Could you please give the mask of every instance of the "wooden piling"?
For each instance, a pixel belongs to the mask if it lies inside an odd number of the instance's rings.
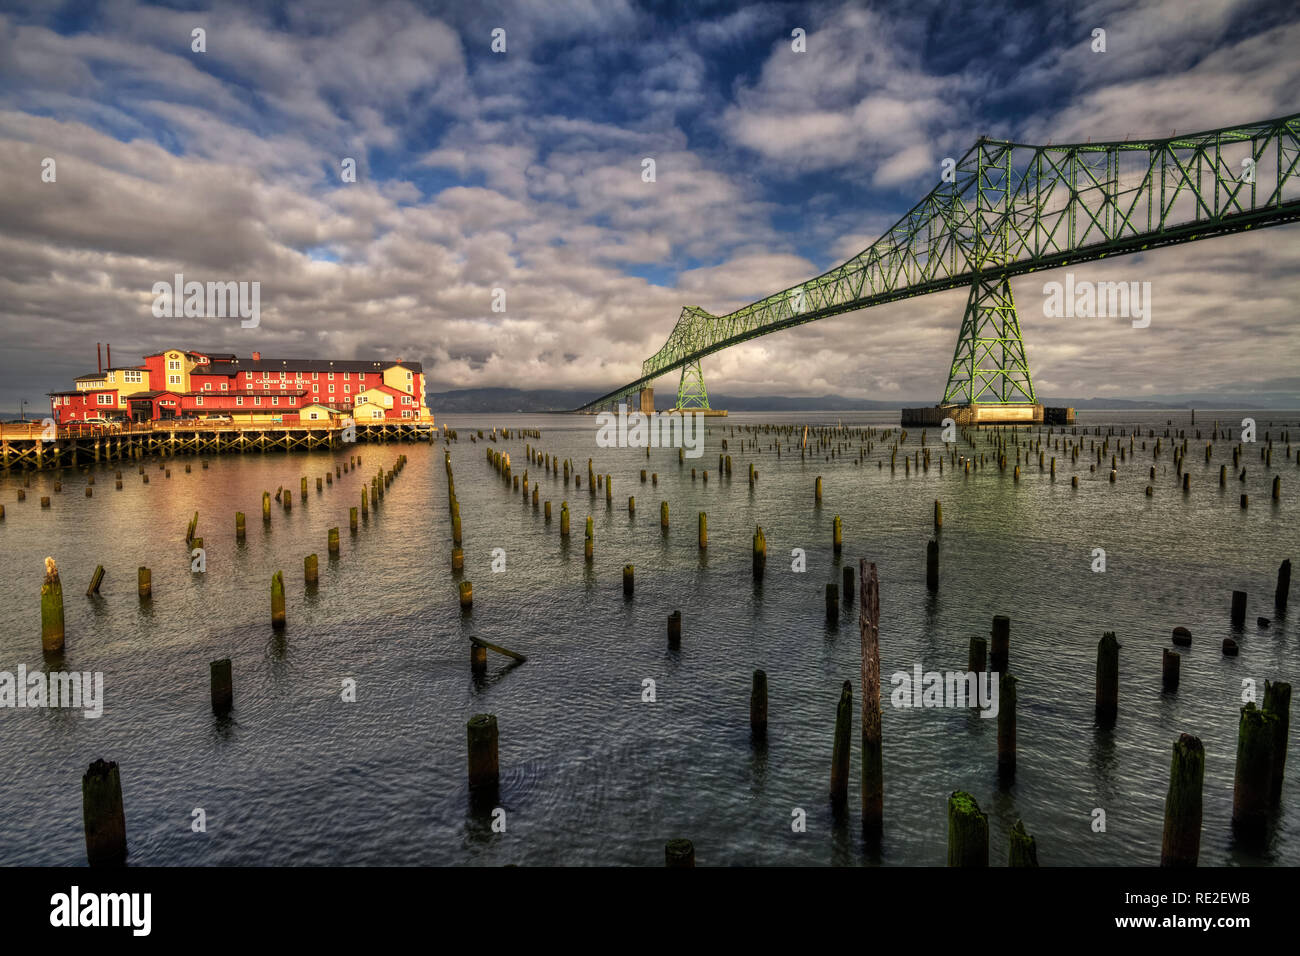
[[[463,610],[469,610],[472,606],[473,596],[472,583],[468,581],[461,581],[458,585],[459,599],[460,605]]]
[[[825,587],[825,603],[826,619],[827,623],[833,626],[838,624],[839,616],[839,607],[838,584],[834,582],[828,582]]]
[[[349,508],[349,522],[350,532],[355,533],[358,529],[358,509],[354,506]]]
[[[1180,679],[1180,665],[1181,659],[1178,653],[1165,647],[1162,651],[1162,685],[1165,690],[1172,691],[1177,689]]]
[[[147,567],[138,567],[137,584],[138,597],[142,600],[151,599],[151,570]]]
[[[987,816],[980,809],[974,797],[965,791],[954,791],[948,799],[948,853],[947,866],[952,867],[988,867],[988,827]]]
[[[983,674],[986,668],[987,660],[987,642],[983,637],[973,636],[970,640],[968,655],[968,671],[977,675]],[[969,702],[971,706],[977,706],[978,700]]]
[[[665,846],[665,868],[693,868],[695,865],[694,848],[691,840],[681,839],[668,840]]]
[[[862,765],[862,821],[865,835],[873,841],[879,838],[883,823],[883,763],[881,723],[879,630],[879,587],[876,565],[863,559],[859,561],[860,618],[862,707],[861,712]]]
[[[765,537],[761,526],[756,526],[752,544],[752,570],[754,580],[761,581],[764,575],[767,553]]]
[[[269,524],[271,520],[271,497],[269,492],[264,491],[262,499],[262,514],[264,523]]]
[[[1258,840],[1264,834],[1271,805],[1276,716],[1255,706],[1252,701],[1241,708],[1235,771],[1232,822],[1234,830],[1247,839]]]
[[[1285,559],[1279,567],[1274,599],[1275,607],[1279,612],[1284,612],[1287,608],[1289,597],[1289,589],[1291,573],[1291,559]],[[0,517],[3,517],[3,508],[0,506]]]
[[[1096,686],[1095,713],[1097,722],[1103,726],[1111,726],[1117,718],[1119,668],[1118,653],[1121,646],[1118,642],[1114,632],[1105,632],[1098,646],[1096,670]]]
[[[698,536],[699,550],[706,550],[708,545],[707,520],[707,516],[705,512],[701,511],[698,518]]]
[[[852,727],[853,705],[852,682],[847,680],[843,684],[840,698],[837,707],[831,770],[830,791],[832,806],[837,810],[843,809],[847,804],[848,779],[849,775],[852,744]]]
[[[926,584],[928,589],[933,591],[938,589],[938,545],[937,540],[932,539],[927,543],[926,560]]]
[[[338,557],[340,552],[339,527],[331,527],[327,533],[327,544],[328,552],[331,557]]]
[[[1271,801],[1275,805],[1279,802],[1283,783],[1289,734],[1289,717],[1291,694],[1291,685],[1287,682],[1266,681],[1263,710],[1275,718],[1274,727],[1273,757],[1270,796]]]
[[[623,585],[623,593],[625,597],[632,597],[634,590],[634,565],[628,564],[623,567],[622,577]]]
[[[59,652],[65,647],[65,627],[62,583],[53,557],[47,557],[44,564],[45,574],[41,589],[42,648],[46,652]],[[17,693],[26,695],[26,688],[19,687]],[[98,584],[92,586],[97,589]]]
[[[105,574],[103,565],[97,565],[86,592],[87,597],[99,594],[100,587]]]
[[[661,528],[668,529],[670,525],[669,522],[669,506],[667,501],[662,501],[660,511],[660,520]]]
[[[669,613],[667,620],[667,632],[669,647],[676,650],[680,645],[681,635],[681,625],[682,617],[680,609]]]
[[[1013,782],[1016,774],[1016,728],[1017,678],[1006,672],[1000,675],[999,706],[997,718],[997,767],[1000,780],[1005,784]]]
[[[1007,671],[1009,666],[1009,630],[1010,624],[1009,617],[1004,615],[997,615],[993,617],[991,636],[990,670],[994,673],[1003,673]]]
[[[593,561],[594,555],[594,524],[592,516],[587,516],[585,529],[584,552],[585,560],[589,563]]]
[[[842,569],[842,582],[841,589],[843,598],[843,602],[846,607],[851,606],[854,601],[854,583],[855,575],[852,566],[847,566]]]
[[[840,515],[836,515],[833,520],[833,554],[839,556],[842,552],[842,523]]]
[[[935,499],[934,506],[934,526],[936,531],[942,527],[943,519],[942,507],[939,499]]]
[[[1038,867],[1035,839],[1027,833],[1023,820],[1018,819],[1016,823],[1009,832],[1009,867]]]
[[[282,571],[278,570],[273,575],[271,583],[271,623],[274,630],[283,630],[286,624],[285,601],[285,595]]]
[[[750,721],[752,738],[761,740],[767,736],[768,694],[767,676],[764,670],[757,669],[753,672],[750,707]]]
[[[635,515],[635,496],[629,496],[628,503],[628,512],[630,516]]]
[[[229,713],[233,704],[233,684],[231,659],[227,658],[210,662],[210,693],[213,712],[219,716],[223,716]]]
[[[823,485],[823,481],[821,476],[817,476],[815,486],[815,501],[819,503],[822,499]]]
[[[1198,861],[1202,819],[1203,784],[1205,757],[1201,739],[1183,732],[1173,746],[1169,786],[1166,799],[1160,866],[1174,868],[1195,867]]]
[[[98,759],[89,766],[82,779],[83,819],[88,862],[91,867],[117,867],[124,865],[127,855],[127,846],[123,802],[118,764]]]
[[[318,557],[315,553],[307,555],[304,559],[304,582],[309,585],[314,585],[318,583]]]
[[[471,792],[494,793],[499,785],[498,739],[497,716],[490,714],[475,714],[467,723],[468,782]]]
[[[1244,625],[1246,615],[1247,601],[1247,592],[1235,590],[1232,593],[1231,618],[1231,623],[1233,627],[1240,627]]]
[[[560,535],[567,538],[570,532],[570,514],[567,501],[563,501],[561,506],[560,525]]]

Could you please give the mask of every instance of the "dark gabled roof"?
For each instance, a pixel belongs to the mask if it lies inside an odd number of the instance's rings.
[[[227,364],[224,364],[219,367],[215,366],[200,366],[191,371],[191,376],[201,376],[205,375],[220,376],[231,378],[236,376],[239,370]]]
[[[180,398],[184,393],[177,392],[169,390],[152,390],[148,391],[139,392],[126,396],[128,400],[132,401],[144,399],[152,399],[164,395],[173,395]]]
[[[111,371],[125,371],[129,370],[134,371],[147,371],[148,367],[145,365],[138,365],[136,366],[112,366],[105,369],[106,372]]]
[[[74,381],[84,381],[99,380],[104,378],[104,373],[91,373],[75,377]]]
[[[46,393],[49,396],[76,395],[91,395],[117,391],[117,388],[105,388],[101,389],[81,389],[62,391],[54,391]]]

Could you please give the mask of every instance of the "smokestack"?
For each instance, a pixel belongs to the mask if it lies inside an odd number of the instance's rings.
[[[111,342],[106,345],[106,362],[109,369],[113,368],[111,360]]]
[[[103,370],[102,359],[102,352],[101,343],[97,343],[97,372],[102,374]]]

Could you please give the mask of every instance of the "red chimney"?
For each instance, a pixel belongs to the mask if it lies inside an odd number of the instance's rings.
[[[261,355],[260,351],[252,351],[252,360],[256,362],[261,360]]]
[[[103,372],[101,343],[97,343],[97,372],[101,374]]]
[[[106,357],[107,367],[111,369],[112,368],[111,355],[111,344],[106,344]]]

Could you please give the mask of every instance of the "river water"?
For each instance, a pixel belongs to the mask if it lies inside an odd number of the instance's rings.
[[[1087,446],[1076,465],[1059,450],[1055,482],[1032,461],[1017,484],[980,437],[956,451],[990,456],[976,473],[890,471],[888,438],[858,466],[854,449],[832,461],[771,451],[772,433],[741,449],[743,424],[897,426],[896,413],[750,414],[710,420],[703,457],[679,466],[675,449],[598,448],[594,418],[544,415],[450,415],[460,440],[450,443],[474,609],[463,615],[456,599],[441,443],[215,457],[204,471],[196,458],[146,462],[147,486],[134,465],[95,468],[94,497],[84,497],[85,474],[32,475],[25,502],[15,500],[23,475],[0,475],[0,671],[72,670],[104,673],[103,717],[56,709],[0,709],[0,864],[85,864],[79,777],[96,757],[119,763],[133,865],[385,864],[662,865],[666,839],[692,838],[698,865],[943,865],[948,793],[968,789],[989,815],[992,862],[1005,862],[1008,829],[1022,817],[1044,865],[1157,864],[1172,743],[1185,731],[1206,745],[1202,864],[1300,864],[1300,760],[1293,733],[1282,804],[1262,850],[1238,845],[1230,828],[1236,733],[1244,682],[1300,678],[1300,592],[1286,618],[1272,609],[1278,563],[1297,558],[1300,469],[1279,434],[1300,438],[1300,412],[1256,412],[1261,444],[1244,446],[1245,484],[1231,469],[1232,440],[1217,440],[1211,465],[1193,433],[1216,417],[1236,429],[1245,413],[1184,412],[1080,413],[1079,428],[1142,428],[1113,485]],[[885,825],[879,854],[866,850],[853,814],[837,821],[828,803],[828,782],[836,703],[846,678],[860,701],[857,602],[827,625],[823,588],[861,557],[876,562],[880,576]],[[896,708],[888,701],[894,672],[965,670],[970,636],[988,634],[994,614],[1011,618],[1011,670],[1019,679],[1017,780],[1004,788],[996,777],[996,722],[955,708]],[[522,476],[525,439],[470,442],[474,429],[540,428],[534,447],[574,460],[583,488],[531,469],[556,512],[550,525],[485,462],[485,446],[507,450]],[[465,720],[481,711],[499,718],[502,817],[471,809],[466,786]],[[45,659],[40,646],[39,589],[46,555],[56,558],[65,588],[67,644],[63,657]],[[1119,718],[1112,731],[1093,721],[1095,647],[1107,629],[1122,643]],[[410,462],[354,537],[346,515],[369,476],[404,452]],[[229,720],[211,714],[207,662],[232,657],[236,705]],[[1176,693],[1161,692],[1161,652],[1179,624],[1193,633]],[[1188,428],[1191,494],[1182,494],[1167,438],[1151,482],[1152,438]],[[753,669],[767,671],[770,697],[767,743],[750,741],[748,703]],[[526,653],[522,666],[492,653],[486,678],[470,675],[470,635]],[[934,499],[943,500],[939,590],[924,586]],[[281,638],[269,626],[269,580],[284,569],[289,625]],[[183,530],[197,509],[207,570],[193,573]],[[752,581],[750,547],[755,524],[764,526],[769,556],[763,584]],[[293,488],[294,510],[260,521],[261,492]],[[613,478],[613,507],[586,489],[586,459]],[[318,494],[313,479],[359,452],[364,464]],[[1230,628],[1232,590],[1249,592],[1246,627]],[[153,598],[143,605],[134,591],[137,566],[152,568]],[[665,619],[682,610],[681,650],[667,648]],[[320,554],[320,586],[306,590],[301,561]],[[83,595],[96,563],[107,568],[100,598]],[[595,561],[584,563],[582,530],[594,516]],[[574,536],[561,541],[558,506],[569,500]],[[833,516],[843,516],[844,555],[832,556]],[[620,569],[635,564],[635,597],[623,598]],[[856,721],[849,806],[859,805]],[[326,557],[329,527],[342,527],[341,557]],[[697,548],[697,514],[708,511],[709,549]],[[716,473],[723,438],[733,459],[733,478]],[[1265,430],[1275,439],[1271,470],[1258,460]],[[248,513],[247,542],[235,542],[235,511]],[[1240,657],[1220,654],[1225,636],[1239,640]],[[669,501],[671,529],[660,530],[659,501]],[[806,572],[791,571],[794,548],[806,552]],[[1281,502],[1269,500],[1273,475],[1283,475]],[[307,502],[295,500],[301,475],[311,478]],[[1106,550],[1106,572],[1093,572],[1096,548]],[[1219,464],[1228,460],[1228,489],[1218,488]],[[920,448],[915,428],[901,451]]]

